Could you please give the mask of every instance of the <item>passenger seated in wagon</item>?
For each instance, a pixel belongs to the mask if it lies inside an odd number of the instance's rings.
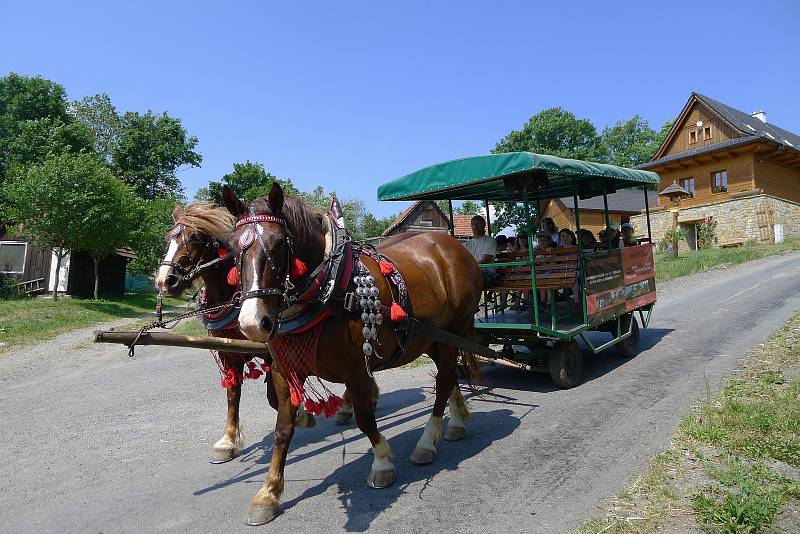
[[[624,223],[621,228],[622,230],[622,246],[625,247],[637,246],[639,244],[637,239],[633,232],[634,232],[634,226],[630,223]]]

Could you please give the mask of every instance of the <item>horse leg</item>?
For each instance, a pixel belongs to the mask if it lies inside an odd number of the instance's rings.
[[[251,500],[247,521],[247,525],[260,525],[268,522],[275,518],[278,512],[279,501],[284,489],[284,470],[289,446],[294,432],[297,407],[291,404],[289,387],[284,377],[278,372],[273,372],[272,374],[275,391],[278,401],[278,411],[275,431],[273,452],[267,477],[261,489],[255,494]]]
[[[316,424],[316,420],[313,414],[307,413],[302,405],[298,407],[297,415],[295,421],[295,426],[299,428],[313,428]],[[267,398],[270,406],[278,412],[278,401],[272,380],[272,370],[267,372],[265,379],[267,387]]]
[[[354,412],[351,395],[349,389],[346,389],[343,398],[344,404],[336,411],[335,418],[336,423],[342,425],[347,423],[352,419]],[[377,406],[377,402],[379,394],[379,389],[373,377],[371,380],[371,391],[373,407],[373,411]]]
[[[433,461],[436,453],[436,445],[442,435],[442,422],[445,408],[448,399],[457,382],[456,364],[457,360],[457,349],[437,343],[432,348],[430,355],[437,367],[434,404],[431,416],[426,424],[423,434],[419,440],[410,458],[412,463],[419,465],[429,464]]]
[[[242,445],[242,431],[239,416],[239,410],[241,394],[241,383],[231,387],[226,390],[227,398],[227,416],[225,428],[222,437],[213,445],[211,463],[215,464],[227,462],[236,457],[240,450]],[[244,366],[244,362],[241,357],[226,354],[222,356],[224,368],[236,368],[241,373]]]
[[[471,417],[465,400],[457,383],[455,383],[450,395],[448,404],[449,408],[449,419],[446,431],[443,438],[448,441],[456,441],[462,439],[466,433],[465,422]]]
[[[346,387],[350,393],[355,413],[356,422],[359,428],[369,438],[373,451],[373,463],[367,481],[367,485],[373,488],[385,488],[391,486],[394,480],[395,468],[391,461],[392,454],[387,440],[379,433],[375,419],[373,399],[376,386],[373,379],[365,377],[362,382],[349,382]]]

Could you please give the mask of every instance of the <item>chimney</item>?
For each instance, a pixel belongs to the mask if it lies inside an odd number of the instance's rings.
[[[767,117],[766,112],[762,111],[764,110],[761,110],[751,113],[751,116],[759,120],[764,123],[767,123]]]

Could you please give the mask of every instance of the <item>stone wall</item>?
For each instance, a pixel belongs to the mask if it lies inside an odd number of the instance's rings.
[[[768,195],[762,194],[680,209],[678,213],[678,221],[681,226],[691,233],[694,225],[701,223],[705,217],[712,216],[717,222],[717,236],[719,245],[731,245],[751,241],[771,241],[774,235],[771,224],[783,224],[785,238],[800,238],[800,204]],[[651,212],[651,225],[653,242],[658,243],[663,240],[666,232],[672,228],[673,220],[673,212],[665,210]],[[631,217],[637,236],[647,237],[647,219],[643,214]],[[686,242],[681,242],[679,250],[694,249],[694,238],[691,234]]]

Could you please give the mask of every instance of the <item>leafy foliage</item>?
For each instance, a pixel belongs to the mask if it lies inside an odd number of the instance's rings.
[[[614,126],[605,128],[601,135],[601,142],[605,147],[606,155],[605,162],[615,165],[633,167],[645,163],[651,159],[660,145],[659,134],[649,127],[648,122],[637,115],[627,121],[618,121]]]
[[[711,216],[707,216],[697,228],[697,242],[698,248],[709,248],[713,244],[717,242],[716,230],[717,226],[717,221]]]
[[[281,180],[265,170],[263,164],[248,161],[244,163],[233,163],[234,170],[222,177],[221,181],[211,181],[207,187],[199,189],[195,196],[195,200],[206,200],[222,206],[222,186],[226,185],[247,201],[251,201],[256,198],[268,195],[273,183],[278,182],[285,194],[298,195],[299,191],[293,184],[291,179]]]
[[[129,246],[135,251],[137,258],[131,261],[128,267],[129,272],[138,272],[151,273],[156,270],[164,255],[164,235],[174,224],[172,217],[172,211],[180,199],[165,197],[158,197],[148,201],[141,201],[140,210],[140,220],[133,230]]]
[[[118,145],[122,127],[122,119],[106,93],[101,93],[93,96],[89,96],[79,101],[72,102],[69,106],[69,114],[94,134],[93,146],[96,153],[110,164],[114,147]]]
[[[156,115],[149,111],[144,114],[128,111],[122,118],[118,144],[111,149],[111,159],[112,167],[116,175],[133,188],[140,197],[149,200],[159,197],[169,197],[182,194],[182,187],[176,173],[179,168],[185,165],[198,167],[202,161],[202,156],[194,150],[199,140],[193,136],[189,137],[180,120],[169,116],[165,113]]]
[[[339,199],[344,214],[345,224],[351,237],[356,240],[361,240],[368,237],[374,237],[366,234],[365,223],[365,219],[368,213],[366,205],[362,200],[358,199],[346,198],[348,199]],[[325,211],[329,207],[331,195],[336,196],[334,191],[328,192],[321,186],[317,186],[311,193],[301,192],[298,195],[315,208],[321,211]]]
[[[454,209],[454,214],[459,215],[482,215],[483,210],[484,211],[482,206],[475,202],[470,200],[462,201],[462,204]],[[444,213],[447,213],[446,209]]]

